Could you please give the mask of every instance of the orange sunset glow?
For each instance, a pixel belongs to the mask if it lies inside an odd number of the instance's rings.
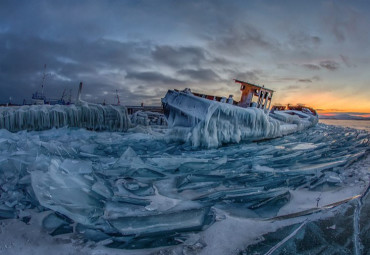
[[[342,94],[330,92],[325,92],[324,90],[319,92],[314,92],[308,91],[304,93],[297,92],[285,95],[284,92],[279,93],[279,92],[276,93],[274,102],[278,102],[282,104],[296,104],[301,103],[319,110],[317,111],[321,113],[330,112],[355,112],[370,113],[370,100],[363,95],[355,96],[346,96]]]

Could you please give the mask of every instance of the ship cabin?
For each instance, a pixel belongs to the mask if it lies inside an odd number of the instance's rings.
[[[207,99],[224,103],[228,103],[237,106],[245,108],[250,107],[255,107],[260,108],[265,110],[269,110],[271,105],[272,96],[274,91],[270,89],[268,89],[263,86],[256,85],[251,83],[238,80],[234,79],[235,83],[240,83],[240,89],[242,93],[241,97],[240,102],[233,100],[233,95],[229,95],[229,98],[216,96],[197,93],[192,92],[193,95]]]
[[[240,84],[240,89],[242,93],[240,102],[237,104],[241,107],[255,107],[269,110],[270,107],[273,94],[274,91],[263,86],[256,85],[251,83],[238,80],[234,79],[235,82]]]

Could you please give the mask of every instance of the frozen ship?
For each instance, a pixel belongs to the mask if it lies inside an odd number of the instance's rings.
[[[6,129],[12,132],[17,132],[23,130],[34,130],[39,131],[54,128],[68,127],[77,128],[85,128],[89,130],[106,131],[125,131],[131,126],[126,107],[119,105],[103,105],[85,102],[81,98],[82,82],[80,82],[78,94],[75,104],[69,104],[58,102],[54,103],[49,100],[47,104],[43,99],[43,93],[38,93],[39,102],[34,105],[27,105],[11,107],[0,107],[0,129]]]
[[[45,94],[44,93],[44,87],[46,78],[50,75],[50,73],[46,73],[46,63],[44,66],[44,71],[41,84],[41,92],[37,91],[36,92],[32,94],[32,104],[35,105],[42,105],[46,104],[51,105],[67,105],[71,104],[71,89],[68,101],[65,100],[66,93],[66,89],[64,89],[62,96],[60,99],[54,99],[46,98]]]
[[[241,97],[239,102],[234,100],[232,94],[228,97],[221,97],[210,95],[195,93],[188,89],[182,91],[176,90],[169,90],[166,95],[162,100],[165,115],[167,119],[169,126],[177,130],[177,135],[182,132],[185,140],[191,140],[194,146],[203,145],[209,147],[217,146],[223,143],[234,142],[238,142],[241,140],[251,140],[253,141],[277,137],[299,131],[316,125],[318,121],[318,115],[314,109],[300,105],[296,106],[289,105],[285,107],[271,107],[271,103],[274,92],[273,90],[251,83],[238,80],[233,80],[240,85]]]

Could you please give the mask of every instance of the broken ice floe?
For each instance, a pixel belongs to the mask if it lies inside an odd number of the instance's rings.
[[[85,239],[103,243],[109,247],[130,248],[143,248],[184,243],[189,232],[203,231],[217,220],[233,217],[256,219],[278,217],[281,211],[295,213],[294,208],[301,208],[303,202],[296,195],[299,190],[306,197],[320,193],[320,200],[305,201],[309,208],[320,206],[329,194],[352,186],[359,191],[368,181],[368,172],[347,170],[347,166],[367,155],[369,150],[369,133],[320,124],[312,129],[289,136],[257,143],[244,143],[206,150],[196,150],[189,144],[169,143],[163,133],[124,133],[92,132],[82,129],[59,128],[47,131],[10,133],[4,129],[0,129],[0,219],[17,218],[27,221],[27,209],[51,211],[43,221],[44,228],[52,235],[74,232]]]
[[[275,231],[264,234],[260,242],[249,246],[246,250],[241,252],[241,254],[248,254],[252,253],[261,254],[280,254],[286,251],[293,254],[365,254],[370,253],[369,232],[370,225],[367,218],[370,212],[370,196],[367,191],[363,194],[355,197],[324,208],[314,208],[301,213],[300,215],[310,214],[329,208],[340,205],[341,207],[328,212],[322,211],[323,217],[313,220],[308,220],[308,218],[301,223],[295,223],[279,228]],[[290,215],[290,217],[297,217],[298,215]],[[343,203],[348,201],[348,205]]]

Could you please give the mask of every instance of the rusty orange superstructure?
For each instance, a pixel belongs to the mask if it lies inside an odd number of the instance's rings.
[[[250,107],[255,107],[264,109],[269,110],[271,103],[272,98],[274,91],[263,86],[261,86],[247,82],[241,81],[234,78],[235,83],[239,83],[241,92],[242,92],[241,97],[239,102],[234,100],[232,95],[229,95],[229,98],[210,95],[192,92],[193,95],[199,97],[214,101],[222,102],[245,108]]]
[[[273,94],[274,91],[263,86],[256,85],[251,83],[238,80],[235,79],[234,82],[242,84],[240,85],[240,89],[242,92],[241,99],[238,105],[242,107],[248,107],[252,106],[253,102],[253,97],[255,96],[257,97],[256,106],[257,108],[268,109],[270,107]]]

